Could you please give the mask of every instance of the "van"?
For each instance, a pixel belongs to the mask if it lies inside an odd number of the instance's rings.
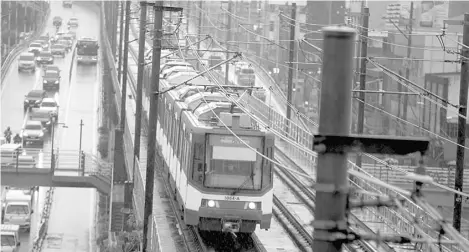
[[[35,60],[35,55],[34,53],[26,52],[25,53],[21,53],[18,60],[18,70],[19,72],[24,71],[28,71],[35,72],[36,67]]]
[[[19,248],[21,244],[20,242],[19,231],[20,227],[17,225],[6,224],[2,224],[0,233],[1,237],[1,251],[6,252],[17,252],[20,250]]]
[[[10,163],[16,163],[17,161],[17,155],[21,155],[22,151],[22,146],[19,144],[4,144],[0,146],[0,162],[2,165]]]
[[[32,203],[33,195],[29,194],[25,194],[24,190],[9,190],[6,194],[5,204],[4,208],[3,223],[6,224],[10,224],[19,225],[20,229],[24,229],[29,232],[31,224],[30,226],[31,215],[33,212],[32,207]]]

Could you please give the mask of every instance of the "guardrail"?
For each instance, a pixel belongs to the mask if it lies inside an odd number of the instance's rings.
[[[37,252],[41,251],[43,243],[47,234],[48,227],[48,223],[50,215],[53,200],[54,188],[50,187],[47,192],[45,201],[41,217],[39,224],[38,234],[37,235],[33,242],[33,245],[30,251],[33,252]],[[27,244],[22,245],[27,247]]]
[[[46,25],[46,23],[50,14],[50,10],[49,8],[45,18],[45,22],[43,22],[40,26],[40,27],[30,38],[25,40],[14,48],[8,55],[4,62],[2,63],[1,68],[1,87],[3,87],[4,79],[13,61],[23,49],[25,49],[29,43],[33,41],[44,32]]]

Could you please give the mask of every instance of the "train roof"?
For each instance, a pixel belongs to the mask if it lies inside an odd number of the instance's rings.
[[[232,100],[239,100],[240,90],[252,89],[252,87],[232,86],[229,85],[223,86],[226,90],[222,93],[219,86],[197,72],[182,72],[173,75],[162,81],[163,90],[187,82],[187,85],[182,85],[166,93],[167,98],[169,95],[175,113],[183,118],[184,121],[188,122],[196,128],[212,129],[216,131],[226,131],[225,126],[230,127],[234,130],[251,131],[247,134],[257,134],[262,131],[264,135],[266,130],[259,127],[258,123],[254,120],[239,107]],[[233,97],[229,99],[226,95]]]

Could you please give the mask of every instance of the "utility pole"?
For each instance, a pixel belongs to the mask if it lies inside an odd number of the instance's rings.
[[[320,107],[319,133],[322,135],[333,135],[346,136],[350,135],[351,115],[352,87],[353,82],[354,50],[355,30],[347,27],[327,27],[323,29],[323,50],[322,81]],[[347,166],[347,153],[319,153],[316,183],[322,186],[323,189],[316,189],[316,202],[319,202],[316,207],[314,217],[317,226],[314,227],[314,232],[313,251],[319,251],[336,252],[341,251],[342,245],[345,242],[340,240],[334,241],[329,241],[323,237],[330,237],[330,222],[337,227],[339,222],[346,222],[346,212],[348,179]],[[330,187],[334,188],[330,190],[324,189]]]
[[[199,0],[199,12],[198,29],[198,39],[200,39],[200,36],[202,32],[203,20],[203,16],[202,11],[203,1],[201,0]],[[201,43],[197,43],[197,52],[199,52],[201,45]],[[201,69],[200,62],[201,61],[197,61],[197,69]]]
[[[369,7],[363,7],[362,12],[363,24],[362,24],[360,40],[361,40],[360,61],[360,74],[359,78],[360,84],[360,90],[366,90],[366,76],[367,54],[367,47],[368,43],[367,43],[369,23]],[[359,96],[358,111],[357,134],[363,134],[364,127],[365,107],[365,93],[360,91]],[[362,162],[362,157],[360,153],[356,157],[356,165],[361,168]]]
[[[121,80],[122,70],[122,52],[124,40],[124,3],[130,1],[121,1],[120,4],[120,24],[119,39],[118,66],[118,79],[119,83]]]
[[[414,5],[413,1],[411,1],[409,23],[408,29],[407,58],[408,62],[410,62],[411,52],[412,41],[413,23],[413,19]],[[408,96],[404,95],[403,110],[403,114],[402,119],[407,120],[408,99]],[[410,66],[406,66],[406,79],[409,80],[410,76]],[[405,88],[404,91],[407,92],[407,88]],[[408,128],[404,126],[404,130]],[[404,131],[400,132],[404,135]],[[398,85],[401,86],[403,85]],[[400,97],[399,100],[400,102]]]
[[[469,13],[464,14],[463,29],[463,45],[461,48],[461,64],[460,87],[459,106],[458,129],[457,144],[458,142],[456,157],[455,190],[459,191],[463,191],[464,165],[465,146],[466,128],[467,102],[468,96],[469,66],[467,60],[469,56],[469,49],[467,48],[469,45]],[[458,194],[454,194],[453,226],[458,231],[460,231],[462,206],[462,197]]]
[[[140,25],[139,38],[138,61],[137,88],[136,107],[135,129],[134,152],[134,162],[135,164],[135,159],[139,159],[140,155],[140,144],[142,116],[142,95],[143,80],[145,61],[145,51],[146,31],[147,9],[147,1],[140,1]]]
[[[123,132],[125,130],[126,116],[126,107],[127,85],[128,63],[129,37],[130,19],[131,5],[131,1],[126,1],[125,18],[125,24],[124,39],[123,43],[124,47],[123,63],[123,67],[122,71],[123,71],[121,83],[122,87],[121,107],[120,124],[120,128]]]
[[[148,245],[148,237],[151,232],[150,227],[150,218],[152,214],[153,202],[154,180],[156,166],[155,168],[156,134],[157,118],[159,91],[159,74],[160,68],[161,46],[162,32],[163,10],[163,1],[156,1],[153,7],[154,13],[154,33],[153,40],[152,63],[152,78],[149,120],[149,130],[147,154],[146,180],[145,189],[144,225],[143,230],[143,252],[149,251],[147,247]]]
[[[228,19],[227,23],[226,42],[231,41],[231,24],[232,20],[231,18],[232,8],[232,4],[231,0],[228,0],[228,8],[227,19]],[[227,63],[225,65],[225,85],[229,85],[229,67],[230,63],[228,60]],[[230,49],[230,43],[226,43],[226,47],[229,51]],[[228,51],[226,54],[226,59],[228,59],[230,58],[230,54]]]
[[[290,34],[289,55],[289,60],[288,67],[289,65],[288,74],[288,81],[287,102],[287,106],[286,113],[287,119],[291,119],[291,108],[292,102],[293,80],[293,62],[296,60],[294,59],[295,53],[294,54],[295,46],[295,34],[296,26],[295,28],[296,22],[296,3],[292,3],[292,8],[290,24]],[[288,132],[290,130],[288,125]]]

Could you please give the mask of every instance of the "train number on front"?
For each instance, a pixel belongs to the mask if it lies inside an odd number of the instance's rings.
[[[241,199],[239,197],[235,196],[225,196],[225,200],[234,201],[238,201]]]

